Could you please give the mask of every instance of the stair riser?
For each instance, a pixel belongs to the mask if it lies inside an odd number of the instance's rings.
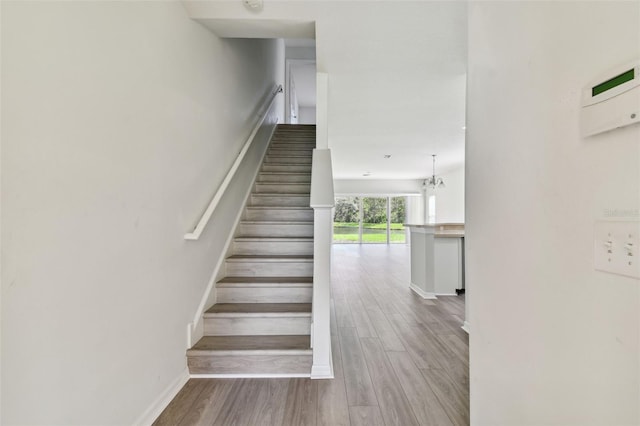
[[[244,287],[223,287],[216,290],[217,303],[311,303],[312,297],[312,287],[270,287],[266,288]]]
[[[294,141],[284,142],[273,142],[269,145],[269,149],[295,150],[300,150],[305,151],[309,154],[316,146],[316,142],[311,140],[299,140]]]
[[[268,146],[271,148],[294,149],[304,149],[302,150],[312,149],[316,147],[316,143],[315,139],[301,139],[297,138],[299,139],[294,139],[287,141],[282,140],[278,141],[274,141]]]
[[[285,195],[281,196],[258,196],[252,194],[251,199],[251,206],[272,207],[309,207],[310,203],[310,198],[305,196],[292,196],[290,197]]]
[[[297,173],[311,173],[311,164],[300,164],[296,165],[292,164],[274,164],[264,163],[262,167],[262,171],[269,172],[274,172]]]
[[[309,184],[311,181],[311,174],[285,174],[287,173],[279,174],[270,174],[260,173],[258,177],[258,182],[283,183],[305,183]]]
[[[313,276],[313,262],[268,262],[246,261],[244,262],[226,262],[226,274],[230,277],[309,277]]]
[[[271,155],[271,151],[277,151],[275,152],[283,151],[289,153],[293,151],[300,152],[301,155],[312,155],[315,146],[311,144],[278,144],[270,146],[269,152]]]
[[[255,335],[305,335],[310,334],[310,317],[306,316],[300,317],[248,317],[226,318],[204,318],[204,335],[209,336]]]
[[[313,255],[313,242],[279,242],[267,241],[263,242],[257,241],[253,241],[249,242],[234,242],[233,254],[240,255]]]
[[[265,159],[265,163],[273,163],[289,165],[292,164],[292,165],[311,164],[312,160],[311,156],[305,157],[279,156],[267,155]]]
[[[312,209],[296,210],[292,210],[272,208],[273,209],[247,209],[245,216],[246,220],[253,221],[313,221],[314,217],[314,212]]]
[[[294,356],[280,355],[266,355],[250,356],[188,356],[188,362],[189,372],[192,374],[222,374],[235,375],[268,374],[273,375],[284,374],[310,374],[312,363],[312,355],[298,355]]]
[[[241,237],[313,237],[313,224],[271,224],[252,223],[252,224],[241,223],[239,227],[238,236]]]
[[[310,194],[310,184],[306,183],[296,184],[298,183],[284,185],[279,183],[260,183],[260,182],[255,185],[255,193],[271,193],[275,194],[279,193],[288,194]]]
[[[283,149],[300,149],[305,150],[314,149],[316,146],[316,142],[310,140],[304,141],[306,140],[296,140],[298,141],[282,142],[277,142],[275,141],[270,144],[270,148]]]
[[[295,140],[306,139],[310,139],[315,140],[317,136],[315,132],[278,132],[274,134],[274,141],[277,141],[285,139],[291,139]]]

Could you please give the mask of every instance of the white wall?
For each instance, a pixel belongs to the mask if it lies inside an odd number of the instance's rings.
[[[286,71],[286,48],[284,39],[276,39],[276,55],[275,59],[276,67],[276,76],[278,84],[282,85],[283,89],[283,92],[286,91],[285,83]],[[284,124],[284,117],[286,117],[286,108],[285,95],[281,95],[276,98],[276,111],[278,111],[278,115],[283,118],[279,121]]]
[[[407,223],[414,224],[424,224],[425,204],[424,196],[419,195],[417,196],[411,196],[407,197],[407,205],[406,209],[407,213]]]
[[[298,124],[316,124],[316,107],[304,107],[300,106],[298,110]]]
[[[336,194],[341,195],[399,195],[420,194],[422,181],[418,180],[399,180],[361,179],[336,179],[334,182],[334,190]]]
[[[316,48],[311,46],[287,46],[285,52],[286,59],[293,59],[316,60]]]
[[[640,127],[634,126],[586,139],[579,136],[580,91],[594,76],[612,67],[640,57],[640,2],[533,2],[471,2],[469,13],[469,59],[466,161],[466,225],[468,302],[470,311],[471,423],[475,425],[628,425],[639,423],[639,280],[593,271],[593,226],[607,208],[637,212],[640,205]]]
[[[464,213],[465,182],[464,179],[464,168],[460,168],[437,176],[442,177],[445,183],[445,187],[434,190],[427,190],[427,195],[436,194],[436,223],[464,223],[465,218]]]
[[[6,2],[2,2],[2,189],[2,424],[132,424],[174,380],[184,374],[186,327],[194,315],[243,193],[237,184],[221,204],[221,209],[199,242],[183,241],[184,232],[190,231],[226,173],[256,120],[255,108],[282,75],[276,73],[283,45],[274,41],[222,40],[188,18],[180,2]]]

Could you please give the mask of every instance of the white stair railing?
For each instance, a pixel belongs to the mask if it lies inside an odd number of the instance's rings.
[[[314,259],[312,305],[312,335],[313,361],[311,375],[311,379],[326,379],[334,377],[333,372],[330,326],[331,268],[332,209],[334,205],[334,193],[331,156],[330,149],[314,149],[313,154],[310,205],[314,210]]]

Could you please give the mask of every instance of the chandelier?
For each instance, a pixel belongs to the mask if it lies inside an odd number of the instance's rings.
[[[433,163],[433,172],[432,176],[429,177],[424,180],[423,185],[424,188],[434,189],[439,188],[444,188],[445,186],[443,179],[440,177],[436,177],[435,172],[435,167],[436,155],[434,154],[432,155]]]

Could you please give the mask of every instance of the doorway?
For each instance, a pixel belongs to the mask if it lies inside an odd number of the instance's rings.
[[[316,124],[316,75],[315,40],[309,39],[285,39],[285,124]]]

